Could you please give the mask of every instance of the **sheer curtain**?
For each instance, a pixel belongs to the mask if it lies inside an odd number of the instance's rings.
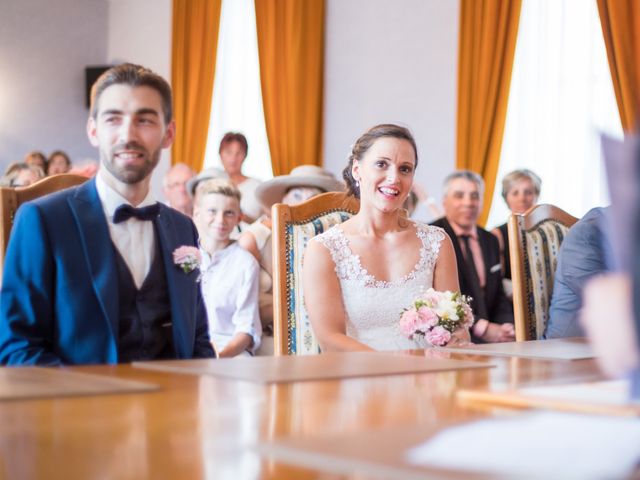
[[[501,195],[501,181],[505,174],[517,168],[529,168],[542,177],[542,191],[540,202],[553,204],[576,216],[581,216],[592,207],[607,205],[609,201],[600,149],[600,132],[622,138],[622,130],[618,113],[595,0],[523,0],[503,145],[495,192],[487,225],[491,227],[504,223],[510,213]]]
[[[218,151],[220,140],[227,131],[239,131],[247,137],[249,148],[247,158],[243,166],[243,173],[248,176],[264,180],[272,177],[271,161],[265,123],[261,89],[254,0],[223,0],[221,11],[214,87],[210,121],[204,167],[221,166]]]

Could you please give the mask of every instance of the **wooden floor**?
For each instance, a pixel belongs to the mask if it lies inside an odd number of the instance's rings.
[[[461,404],[456,399],[456,390],[475,388],[511,388],[520,386],[583,382],[602,379],[593,360],[543,360],[425,351],[415,351],[413,355],[440,355],[448,358],[493,363],[496,368],[278,384],[263,384],[212,377],[167,373],[136,368],[129,365],[113,366],[76,367],[69,370],[152,383],[159,386],[160,390],[151,392],[0,402],[0,474],[7,478],[188,478],[280,479],[341,478],[325,471],[290,466],[260,455],[256,447],[279,438],[352,434],[376,429],[418,425],[432,431],[450,423],[484,416],[509,414],[503,409],[478,410]],[[354,479],[366,477],[355,473]]]

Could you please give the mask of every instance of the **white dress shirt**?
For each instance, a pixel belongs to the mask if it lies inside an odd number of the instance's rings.
[[[238,333],[245,333],[253,337],[252,353],[259,347],[262,333],[258,305],[259,266],[255,258],[235,242],[221,250],[216,252],[211,256],[201,248],[202,261],[200,266],[201,274],[201,289],[207,311],[210,337],[217,351],[223,350],[230,340]]]
[[[133,217],[117,224],[113,223],[113,217],[116,209],[123,204],[131,204],[104,181],[99,171],[96,177],[96,188],[106,217],[111,239],[127,265],[137,288],[141,287],[150,269],[154,255],[155,241],[153,222],[140,220]],[[151,205],[156,203],[150,190],[143,202],[136,206],[138,208]]]

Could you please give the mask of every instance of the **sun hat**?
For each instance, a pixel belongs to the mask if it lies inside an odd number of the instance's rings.
[[[223,169],[216,167],[211,167],[201,171],[199,174],[193,177],[186,182],[186,187],[188,194],[192,197],[194,197],[196,188],[198,184],[205,180],[217,178],[228,179],[228,175]]]
[[[278,176],[259,185],[256,190],[256,197],[265,208],[269,208],[274,204],[280,202],[288,190],[295,187],[309,187],[318,188],[326,192],[344,190],[344,184],[336,179],[333,174],[316,165],[302,165],[296,167],[291,170],[290,174]]]

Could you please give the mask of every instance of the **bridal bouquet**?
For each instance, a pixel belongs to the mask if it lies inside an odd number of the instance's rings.
[[[471,298],[463,295],[458,292],[452,292],[448,291],[440,292],[431,288],[414,300],[413,304],[404,310],[400,319],[400,328],[403,334],[411,339],[415,336],[422,336],[433,346],[444,346],[450,341],[452,332],[462,327],[470,328],[473,323],[473,315],[470,305]]]

